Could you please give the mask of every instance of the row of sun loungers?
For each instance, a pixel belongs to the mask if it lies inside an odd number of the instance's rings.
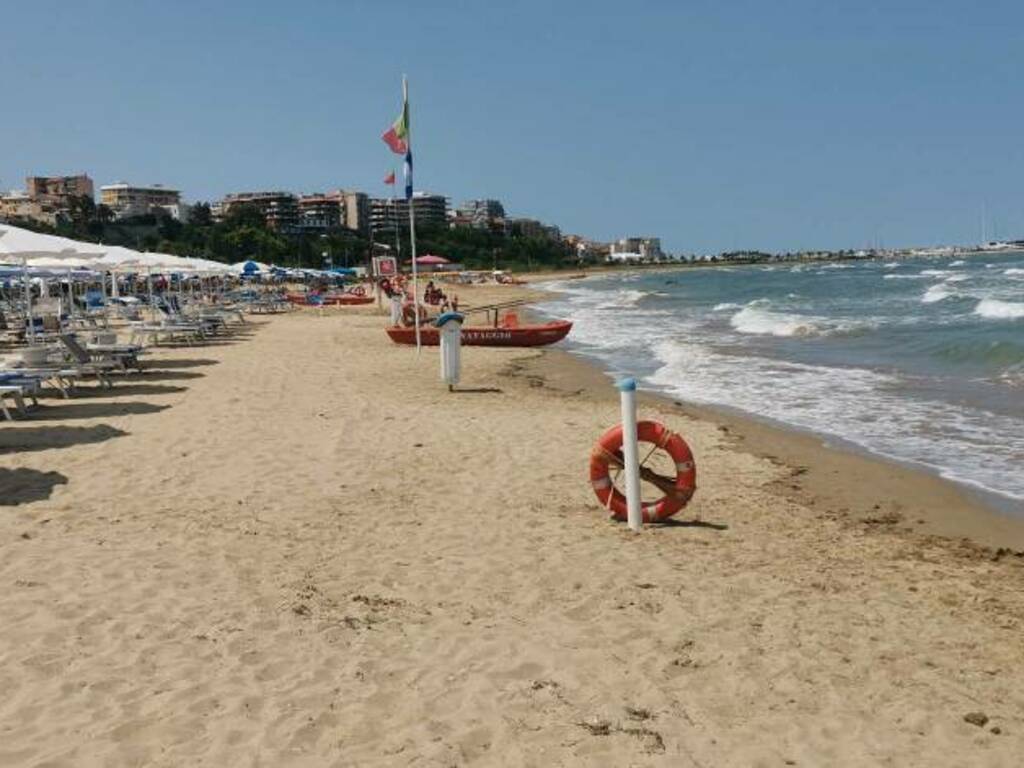
[[[14,367],[0,367],[0,419],[11,421],[18,415],[27,415],[45,388],[55,390],[64,398],[70,398],[77,383],[83,380],[94,380],[100,388],[112,388],[116,376],[142,370],[141,359],[147,346],[168,341],[196,344],[226,333],[230,326],[245,324],[244,311],[264,311],[270,302],[260,297],[258,310],[254,308],[258,301],[246,301],[240,305],[195,305],[183,308],[174,301],[162,301],[155,305],[156,319],[130,321],[123,328],[131,338],[128,344],[117,343],[117,334],[111,331],[106,314],[93,312],[75,316],[58,325],[56,329],[40,329],[36,334],[33,345],[20,347],[23,357]],[[25,333],[18,333],[11,340],[24,346],[26,340]]]

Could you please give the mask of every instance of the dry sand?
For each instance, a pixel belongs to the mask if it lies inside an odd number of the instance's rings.
[[[1024,558],[914,533],[915,490],[940,481],[906,475],[900,510],[874,507],[862,482],[834,481],[836,498],[817,495],[810,477],[825,471],[812,454],[799,466],[744,450],[734,428],[659,401],[646,401],[644,411],[683,433],[696,451],[700,488],[678,523],[631,535],[600,510],[585,478],[590,445],[617,417],[617,404],[561,354],[522,350],[466,349],[462,392],[448,393],[438,380],[436,352],[392,346],[372,312],[348,309],[253,320],[246,337],[215,345],[158,351],[146,372],[108,393],[89,391],[70,401],[47,400],[33,419],[0,427],[0,766],[350,766],[373,765],[1018,766],[1024,749]],[[989,720],[981,727],[963,719],[979,711]]]

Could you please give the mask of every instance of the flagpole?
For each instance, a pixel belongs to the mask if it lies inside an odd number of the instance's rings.
[[[411,137],[411,120],[408,113],[408,85],[407,78],[403,75],[403,107],[406,111],[407,153],[408,176],[406,194],[409,219],[414,301],[414,321],[417,351],[419,355],[421,351],[421,331],[420,327],[417,256],[415,233],[415,221],[413,201],[413,185],[411,161],[412,142]]]
[[[391,221],[395,235],[396,255],[397,265],[401,263],[400,231],[397,218],[395,202],[397,193],[394,173],[392,174],[390,208],[391,208]]]

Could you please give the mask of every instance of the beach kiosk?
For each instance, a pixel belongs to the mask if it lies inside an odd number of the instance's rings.
[[[464,316],[456,312],[447,312],[440,315],[434,323],[439,330],[441,377],[448,385],[451,392],[458,383],[460,375],[461,351],[461,333]]]

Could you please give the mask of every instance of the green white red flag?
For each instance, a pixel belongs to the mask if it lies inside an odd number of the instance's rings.
[[[403,87],[403,103],[402,112],[389,129],[382,134],[382,139],[394,153],[401,155],[405,155],[409,150],[408,141],[409,115],[407,91]]]

